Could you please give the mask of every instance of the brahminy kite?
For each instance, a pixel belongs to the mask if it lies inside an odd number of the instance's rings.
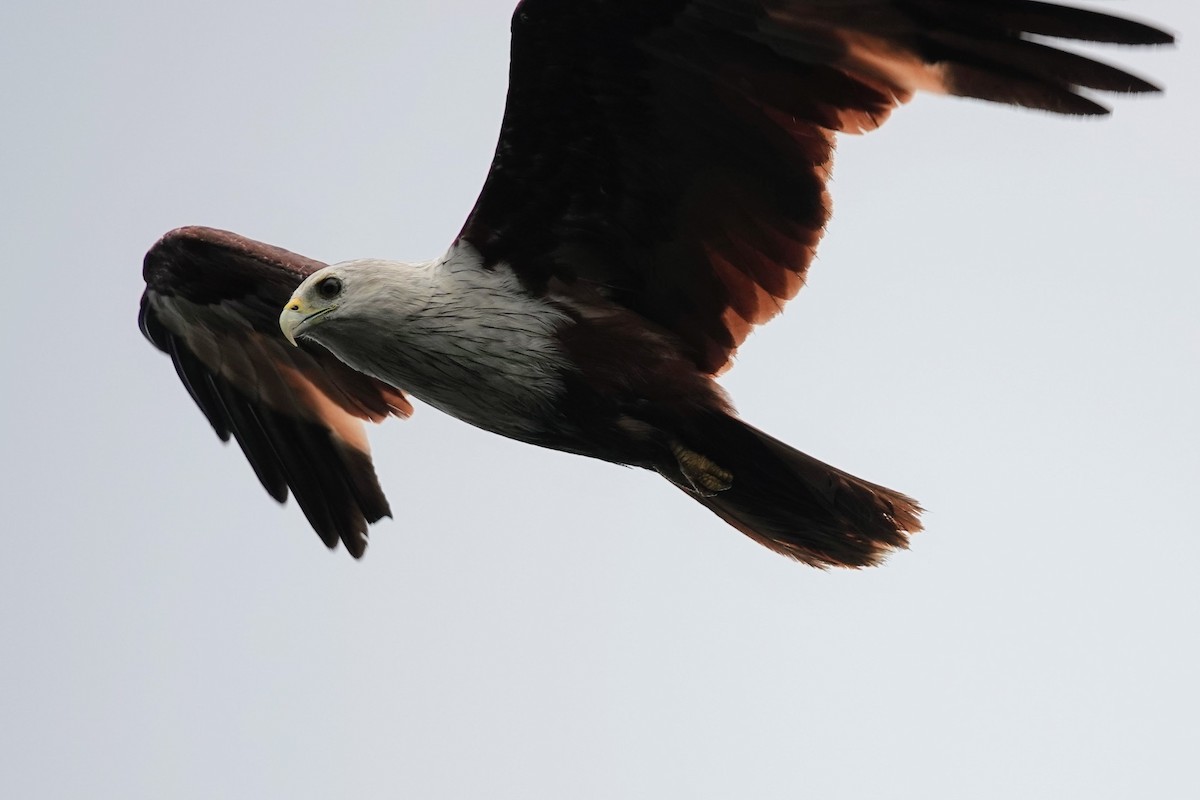
[[[1173,36],[1152,26],[1093,11],[1028,0],[523,0],[513,16],[509,94],[495,157],[478,202],[443,257],[422,264],[370,259],[327,265],[229,232],[191,226],[167,233],[145,257],[140,326],[149,341],[172,357],[178,375],[221,439],[236,438],[265,489],[280,503],[291,493],[324,543],[363,555],[369,524],[391,514],[371,461],[362,421],[411,414],[407,394],[478,427],[528,443],[655,471],[737,529],[779,553],[816,566],[871,566],[921,528],[919,505],[910,498],[823,464],[741,421],[716,379],[753,328],[773,317],[800,288],[831,211],[827,191],[835,134],[869,132],[921,90],[1075,115],[1107,114],[1086,92],[1152,93],[1157,87],[1116,67],[1054,47],[1053,39],[1132,45],[1169,44]]]

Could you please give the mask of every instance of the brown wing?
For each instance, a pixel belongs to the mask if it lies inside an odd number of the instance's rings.
[[[390,415],[408,416],[413,409],[401,392],[353,370],[316,345],[289,346],[278,328],[278,316],[294,289],[307,276],[325,264],[224,231],[192,226],[167,233],[145,256],[144,273],[147,288],[142,298],[139,323],[146,338],[171,357],[182,382],[223,442],[234,436],[269,495],[285,503],[289,488],[315,530],[330,549],[340,540],[356,559],[365,551],[368,525],[391,513],[375,474],[362,420],[381,421]]]
[[[497,151],[486,186],[462,233],[491,262],[509,262],[532,288],[584,282],[677,336],[699,367],[713,373],[723,368],[754,325],[772,318],[800,288],[831,210],[826,191],[835,131],[869,131],[920,89],[1074,114],[1107,113],[1080,89],[1143,93],[1156,87],[1119,69],[1033,41],[1029,35],[1128,44],[1168,43],[1172,36],[1145,25],[1086,10],[1017,0],[524,0],[514,15],[509,98]]]

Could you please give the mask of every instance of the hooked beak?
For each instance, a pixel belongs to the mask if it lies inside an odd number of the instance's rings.
[[[314,324],[335,308],[335,306],[328,306],[314,311],[303,299],[294,296],[288,302],[281,314],[279,320],[280,328],[285,338],[294,346],[298,346],[296,338],[307,328]]]

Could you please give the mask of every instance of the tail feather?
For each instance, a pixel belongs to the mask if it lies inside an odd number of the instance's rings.
[[[733,475],[731,487],[708,497],[689,491],[690,495],[734,527],[774,551],[813,566],[863,567],[878,564],[893,550],[907,548],[909,535],[921,531],[920,506],[907,496],[847,474],[794,449],[734,417],[722,414],[705,422],[688,444]]]

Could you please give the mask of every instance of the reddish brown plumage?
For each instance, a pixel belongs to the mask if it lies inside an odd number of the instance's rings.
[[[707,497],[689,492],[697,500],[734,527],[774,551],[813,566],[865,567],[880,563],[891,551],[908,547],[908,536],[921,530],[919,504],[903,494],[863,480],[821,462],[731,416],[714,414],[697,423],[697,444],[707,456],[733,475],[731,488]]]
[[[1017,0],[800,1],[780,0],[619,2],[524,0],[514,16],[510,92],[497,154],[487,183],[462,232],[491,263],[510,263],[537,292],[551,279],[584,281],[676,337],[700,369],[712,375],[723,370],[753,327],[772,318],[801,285],[831,212],[826,190],[835,133],[871,131],[918,91],[950,93],[1072,114],[1106,113],[1083,89],[1140,93],[1155,87],[1115,67],[1025,39],[1029,33],[1092,41],[1150,44],[1170,42],[1172,36],[1152,27],[1088,10]]]
[[[143,267],[147,288],[142,298],[139,322],[146,337],[173,360],[181,380],[222,441],[235,437],[266,491],[280,503],[291,493],[323,541],[332,548],[341,540],[355,558],[364,554],[368,525],[391,513],[374,471],[362,420],[379,422],[391,415],[407,417],[413,410],[402,392],[352,369],[319,347],[292,348],[280,335],[277,316],[298,283],[324,264],[287,251],[220,230],[192,227],[169,232],[147,254]]]
[[[752,329],[772,318],[801,287],[831,212],[827,191],[835,133],[872,131],[919,91],[954,94],[1069,114],[1107,113],[1086,91],[1151,92],[1154,86],[1121,70],[1029,38],[1033,35],[1129,44],[1166,44],[1172,36],[1146,25],[1086,10],[1019,0],[523,0],[514,15],[510,89],[500,140],[487,182],[459,237],[489,270],[512,269],[535,308],[543,301],[560,307],[570,322],[556,334],[568,361],[555,413],[518,427],[526,441],[658,470],[744,533],[778,551],[811,564],[860,566],[873,563],[919,528],[917,504],[902,495],[841,473],[738,421],[713,377],[726,368]],[[290,292],[318,263],[229,234],[197,229],[169,235],[147,255],[143,331],[172,356],[181,377],[220,435],[236,435],[264,485],[279,500],[291,489],[327,544],[341,536],[357,556],[366,523],[387,511],[355,420],[408,412],[403,394],[355,372],[317,348],[283,357],[275,317]],[[165,322],[171,296],[187,298],[192,314]],[[316,454],[329,461],[311,475],[296,466]],[[255,369],[277,378],[256,386]]]

